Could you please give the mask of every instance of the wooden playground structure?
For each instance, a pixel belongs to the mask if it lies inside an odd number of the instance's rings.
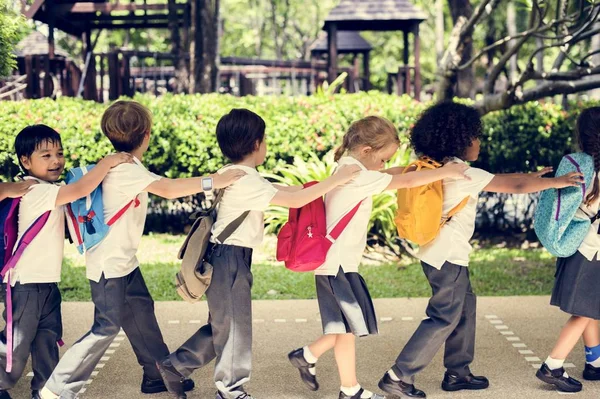
[[[62,0],[22,0],[22,13],[27,18],[47,24],[49,33],[47,37],[35,31],[23,41],[17,54],[18,68],[14,76],[0,83],[0,99],[11,99],[69,96],[102,102],[113,100],[121,96],[132,96],[137,92],[159,95],[177,90],[178,66],[189,64],[189,52],[175,50],[169,53],[116,49],[103,53],[94,51],[100,32],[123,29],[173,29],[186,41],[190,34],[190,0],[170,0],[157,4],[104,0],[79,1]],[[373,47],[357,32],[363,30],[401,30],[404,34],[403,63],[395,73],[389,73],[387,89],[389,93],[409,94],[419,99],[421,90],[419,25],[426,17],[407,0],[341,0],[325,20],[324,33],[312,44],[310,60],[266,60],[219,56],[217,92],[239,96],[248,95],[311,95],[325,82],[332,82],[342,71],[348,74],[342,86],[348,93],[370,89],[370,53]],[[74,60],[64,51],[56,46],[54,36],[55,28],[81,39],[83,46],[83,60]],[[349,66],[338,67],[338,55],[349,55],[353,58]],[[410,65],[411,35],[414,65]]]

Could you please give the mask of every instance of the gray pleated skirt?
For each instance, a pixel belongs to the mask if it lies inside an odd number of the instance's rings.
[[[566,313],[577,316],[588,317],[593,319],[600,320],[600,262],[597,258],[592,261],[588,261],[581,253],[577,252],[569,258],[558,258],[554,286],[551,299],[551,305],[557,306]]]
[[[336,276],[317,275],[315,279],[317,296],[324,334],[339,334],[352,333],[357,336],[373,335],[378,333],[377,320],[372,300],[365,282],[359,272],[344,273],[341,266]]]

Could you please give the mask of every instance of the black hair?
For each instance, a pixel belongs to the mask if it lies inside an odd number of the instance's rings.
[[[219,121],[216,128],[217,141],[224,156],[232,162],[238,162],[242,160],[247,156],[255,151],[257,142],[261,144],[264,139],[266,125],[264,120],[258,114],[246,109],[232,109],[229,113],[223,116]]]
[[[594,163],[594,168],[597,173],[600,172],[600,106],[586,108],[581,112],[577,120],[576,133],[577,131],[577,139],[580,149],[593,157]],[[600,195],[600,188],[598,184],[598,180],[597,177],[594,181],[593,188],[586,197],[586,203],[589,204],[595,201]]]
[[[482,132],[482,123],[478,111],[472,107],[462,104],[447,101],[432,106],[423,112],[411,131],[410,144],[418,155],[429,157],[439,162],[443,162],[447,159],[454,157],[463,158],[474,140],[480,137]]]
[[[14,145],[19,164],[23,172],[28,173],[21,161],[21,157],[29,157],[44,144],[48,143],[62,146],[61,138],[58,132],[46,125],[42,124],[28,126],[21,130],[16,136]]]

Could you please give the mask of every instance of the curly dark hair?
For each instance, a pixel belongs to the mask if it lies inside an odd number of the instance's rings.
[[[471,146],[472,142],[482,134],[482,123],[478,111],[469,106],[449,101],[434,105],[424,111],[412,129],[410,137],[411,146],[419,156],[426,156],[442,163],[446,158],[456,157],[461,158],[465,155],[467,148]]]

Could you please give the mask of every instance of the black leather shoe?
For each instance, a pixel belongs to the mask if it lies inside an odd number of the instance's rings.
[[[319,384],[317,381],[316,376],[310,373],[309,368],[315,367],[315,364],[308,363],[305,358],[303,352],[303,348],[300,348],[293,351],[288,354],[288,358],[291,364],[299,370],[302,381],[307,385],[310,390],[315,391],[319,390]]]
[[[340,391],[338,399],[361,399],[361,395],[364,393],[364,389],[360,387],[360,389],[355,395],[351,396],[346,395],[344,392]],[[373,393],[370,398],[371,399],[385,399],[385,397],[377,394]]]
[[[237,399],[255,399],[249,394],[244,392],[240,395],[235,398]],[[216,399],[227,399],[227,396],[223,394],[219,391],[217,391],[216,394]]]
[[[0,399],[12,399],[8,392],[9,391],[1,390],[0,391]]]
[[[32,399],[41,399],[40,392],[39,390],[32,390],[31,395],[32,393]]]
[[[185,393],[183,385],[183,381],[185,380],[184,376],[175,369],[168,357],[157,363],[157,367],[163,379],[165,385],[169,393],[175,395],[177,399],[187,399],[187,395]]]
[[[145,374],[144,373],[143,379],[141,385],[141,392],[145,394],[154,394],[158,393],[167,392],[168,390],[162,378],[158,379],[152,379]],[[195,385],[194,381],[188,378],[183,380],[183,387],[185,393],[194,389]]]
[[[596,381],[600,380],[600,367],[598,367],[598,368],[586,363],[585,368],[583,373],[583,377],[585,380]]]
[[[489,382],[487,378],[482,376],[474,376],[473,374],[463,377],[459,377],[452,374],[446,372],[441,386],[444,391],[450,391],[450,392],[462,390],[478,390],[485,389],[489,387]]]
[[[422,391],[415,388],[414,384],[410,384],[400,381],[395,381],[391,378],[387,372],[381,379],[378,384],[378,387],[383,391],[387,393],[405,398],[426,398],[426,394]]]
[[[536,375],[537,378],[546,383],[554,385],[559,391],[568,392],[578,392],[582,390],[582,384],[574,378],[570,377],[564,377],[564,368],[561,367],[560,369],[550,370],[548,366],[544,363],[537,372]]]

